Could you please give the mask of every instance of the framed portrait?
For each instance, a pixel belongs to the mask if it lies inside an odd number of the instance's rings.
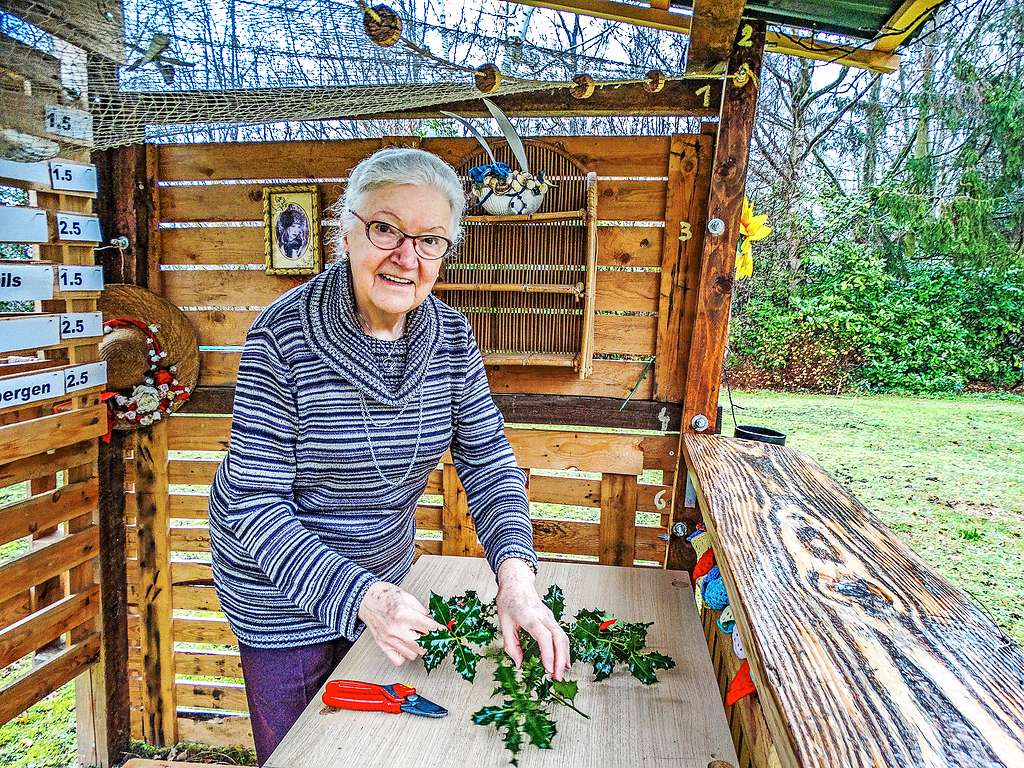
[[[274,275],[316,275],[321,269],[320,217],[318,188],[314,185],[306,186],[276,186],[263,188],[265,253],[266,273]]]

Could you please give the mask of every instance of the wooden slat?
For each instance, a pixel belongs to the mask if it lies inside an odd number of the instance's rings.
[[[95,508],[98,502],[98,478],[71,483],[57,490],[42,492],[0,510],[0,543],[5,543],[55,526],[70,519],[86,514]]]
[[[209,527],[195,527],[175,527],[170,529],[170,550],[176,552],[210,552],[210,540]]]
[[[734,608],[735,616],[782,765],[809,768],[842,765],[1024,765],[1024,650],[1010,639],[986,615],[888,530],[850,493],[807,456],[783,447],[714,436],[687,435],[685,444],[701,507]]]
[[[624,474],[638,474],[644,469],[674,470],[677,448],[675,435],[620,435],[612,433],[538,429],[507,429],[506,433],[516,453],[520,466],[543,469],[578,469],[582,471],[609,472]],[[224,416],[188,416],[174,415],[167,421],[170,450],[226,450],[230,434],[231,418]]]
[[[89,621],[99,612],[99,587],[93,584],[86,591],[69,595],[12,625],[0,631],[0,668],[4,667],[36,649],[46,645],[64,633]]]
[[[84,530],[58,538],[53,544],[48,544],[0,565],[0,602],[22,593],[26,587],[36,585],[65,572],[89,559],[98,555],[98,534],[96,526],[90,526]]]
[[[122,42],[124,34],[122,9],[120,4],[109,0],[72,4],[55,0],[34,0],[29,5],[12,0],[0,0],[0,8],[40,28],[62,40],[73,40],[76,46],[121,65],[124,60]]]
[[[176,585],[173,591],[173,601],[175,609],[186,610],[197,610],[220,611],[220,604],[213,586]],[[176,651],[175,656],[177,664],[182,652]]]
[[[161,231],[161,260],[164,265],[200,265],[263,264],[265,260],[262,227],[204,227],[166,229]],[[656,267],[661,266],[662,229],[658,227],[630,227],[604,226],[598,228],[598,265],[605,266]],[[231,146],[246,147],[251,145],[239,144]]]
[[[174,640],[178,642],[218,644],[234,645],[238,643],[225,618],[183,618],[179,617],[174,619],[173,626]],[[183,702],[182,706],[189,706]]]
[[[764,23],[754,23],[751,48],[736,48],[730,64],[730,72],[735,73],[741,66],[748,66],[753,73],[742,87],[730,80],[725,92],[712,172],[713,183],[708,208],[708,220],[718,218],[725,224],[724,232],[719,236],[707,236],[704,241],[695,320],[689,348],[700,353],[689,355],[685,388],[683,426],[691,431],[693,417],[700,415],[707,419],[709,427],[713,428],[717,409],[735,270],[735,261],[751,134],[758,96],[757,78],[760,73],[765,31]]]
[[[688,44],[684,77],[697,79],[720,78],[726,74],[729,60],[745,4],[745,0],[693,0],[693,12],[691,18],[690,40]]]
[[[169,513],[167,473],[168,427],[166,421],[161,421],[148,430],[136,433],[134,460],[138,555],[139,561],[138,576],[139,612],[143,631],[140,637],[144,664],[143,697],[142,701],[144,734],[148,743],[159,747],[177,742],[173,653],[171,575],[169,541]]]
[[[57,448],[62,448],[81,441],[98,437],[106,432],[106,405],[96,405],[66,413],[62,413],[0,427],[0,465],[13,462]]]
[[[234,716],[226,713],[222,716],[213,716],[209,713],[194,712],[179,709],[178,726],[182,740],[224,746],[241,746],[253,749],[253,739],[249,716]]]
[[[206,180],[282,178],[299,179],[345,177],[358,162],[381,147],[380,139],[358,139],[354,140],[302,142],[303,152],[295,154],[295,142],[223,143],[161,146],[159,171],[161,180]],[[561,137],[540,140],[570,154],[587,168],[603,176],[665,176],[667,140],[664,136],[627,137],[605,136]],[[428,138],[419,143],[421,147],[454,164],[479,147],[472,138]]]
[[[21,460],[0,465],[0,487],[5,487],[16,483],[54,475],[61,470],[96,464],[98,452],[96,440],[88,440],[66,446],[49,453],[40,453]]]
[[[158,195],[162,222],[218,222],[262,220],[262,184],[229,184],[229,185],[160,187]],[[598,181],[598,217],[603,220],[628,220],[651,221],[661,220],[664,212],[665,186],[663,181],[629,180],[614,179]],[[323,203],[332,204],[340,197],[344,185],[334,182],[317,183]]]
[[[59,59],[34,47],[25,44],[5,34],[0,35],[0,67],[16,73],[31,82],[34,91],[42,90],[57,94],[61,87],[61,63]]]
[[[0,627],[5,627],[19,621],[32,613],[32,594],[31,590],[25,590],[6,600],[0,601]]]
[[[248,708],[244,686],[236,683],[219,683],[179,682],[176,686],[176,694],[183,707],[242,712],[247,712]]]
[[[660,274],[652,272],[598,271],[597,279],[596,309],[600,311],[607,310],[615,310],[645,312],[657,312]]]
[[[445,463],[443,470],[443,491],[444,501],[442,513],[442,539],[441,550],[442,554],[461,556],[480,556],[483,551],[479,543],[474,523],[470,516],[466,493],[453,464]]]
[[[46,662],[19,679],[0,688],[0,723],[5,723],[26,710],[33,704],[79,675],[95,662],[99,654],[100,636],[94,632],[76,642]]]
[[[242,678],[240,655],[236,652],[210,650],[208,651],[178,651],[175,655],[175,663],[176,671],[179,676],[190,676],[230,678]]]
[[[203,519],[208,518],[208,510],[209,500],[207,496],[201,495],[171,494],[169,498],[169,516],[174,518]]]
[[[171,459],[168,463],[168,481],[172,484],[183,484],[210,485],[220,463],[220,460],[193,460]]]
[[[601,482],[601,505],[599,562],[606,565],[632,566],[635,555],[635,531],[637,496],[637,479],[635,474],[628,475],[604,473]]]

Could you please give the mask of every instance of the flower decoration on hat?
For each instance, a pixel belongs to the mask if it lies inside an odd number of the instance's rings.
[[[109,334],[116,328],[135,327],[145,335],[149,365],[142,383],[134,385],[129,393],[118,391],[104,391],[100,398],[107,403],[109,414],[114,423],[120,422],[129,425],[148,426],[160,420],[173,409],[175,404],[189,400],[189,390],[176,379],[177,366],[164,364],[168,354],[162,347],[157,335],[161,329],[155,324],[148,324],[133,318],[122,317],[105,320],[104,333]]]

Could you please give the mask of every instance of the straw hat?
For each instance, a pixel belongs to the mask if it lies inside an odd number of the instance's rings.
[[[104,336],[99,346],[100,357],[107,362],[107,391],[102,394],[110,409],[113,428],[124,430],[147,426],[178,409],[186,401],[197,383],[200,359],[196,332],[183,312],[164,298],[142,287],[125,284],[106,285],[99,302],[104,322]]]

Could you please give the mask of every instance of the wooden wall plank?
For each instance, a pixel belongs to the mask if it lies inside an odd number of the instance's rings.
[[[74,643],[46,662],[22,677],[0,688],[0,723],[5,723],[18,715],[52,691],[56,690],[82,673],[98,659],[100,645],[100,636],[94,633]]]
[[[176,695],[182,706],[188,708],[219,710],[227,710],[239,712],[247,712],[248,708],[244,686],[236,683],[216,683],[183,681],[176,684]]]
[[[84,514],[95,508],[98,503],[98,479],[94,478],[87,480],[74,482],[56,490],[48,490],[6,507],[0,510],[0,543],[5,543],[24,536],[29,536],[38,531],[51,528],[61,523]]]
[[[635,531],[637,500],[637,475],[604,473],[601,480],[601,492],[600,543],[599,562],[606,565],[632,566],[635,558]]]
[[[6,464],[37,455],[56,448],[62,448],[81,441],[98,437],[106,432],[106,405],[99,404],[93,406],[0,427],[0,464]]]
[[[203,651],[181,651],[176,653],[175,660],[176,671],[179,676],[233,678],[242,678],[242,670],[239,653],[217,650],[205,650]]]
[[[213,185],[159,187],[158,197],[162,222],[225,222],[262,220],[262,184],[215,184]],[[607,179],[598,181],[598,218],[604,220],[656,221],[663,219],[665,200],[665,185],[663,181],[624,179]],[[319,182],[318,186],[324,207],[338,200],[345,185],[335,182]]]
[[[466,493],[453,464],[445,462],[443,470],[443,485],[442,536],[441,553],[446,555],[467,556],[481,556],[484,552],[478,540],[474,523],[470,516]]]
[[[174,228],[161,230],[161,263],[169,265],[208,265],[263,264],[265,259],[263,233],[261,227],[224,227],[212,226],[197,228]],[[624,227],[615,226],[600,226],[598,230],[598,266],[657,267],[661,266],[662,228],[654,226]]]
[[[98,532],[96,526],[75,533],[57,538],[55,541],[0,565],[0,601],[4,601],[22,593],[27,587],[44,582],[98,555]]]
[[[696,79],[717,79],[723,77],[727,72],[730,57],[745,4],[745,0],[694,0],[684,77]]]
[[[296,142],[215,143],[191,145],[165,145],[160,147],[160,178],[168,181],[287,178],[295,179],[347,177],[354,165],[381,147],[380,139],[302,142],[303,152],[295,152]],[[577,137],[555,137],[540,140],[572,155],[601,176],[665,176],[668,138],[661,136],[629,137],[607,136],[581,136]],[[479,147],[473,138],[428,138],[419,143],[421,147],[454,164]]]
[[[254,744],[249,716],[233,716],[226,713],[222,716],[213,716],[207,712],[190,712],[183,709],[179,710],[178,727],[182,740],[226,746],[241,746],[252,749]]]
[[[0,668],[5,667],[27,654],[48,644],[62,634],[89,621],[99,613],[99,585],[92,585],[84,592],[71,594],[14,624],[0,631]]]

